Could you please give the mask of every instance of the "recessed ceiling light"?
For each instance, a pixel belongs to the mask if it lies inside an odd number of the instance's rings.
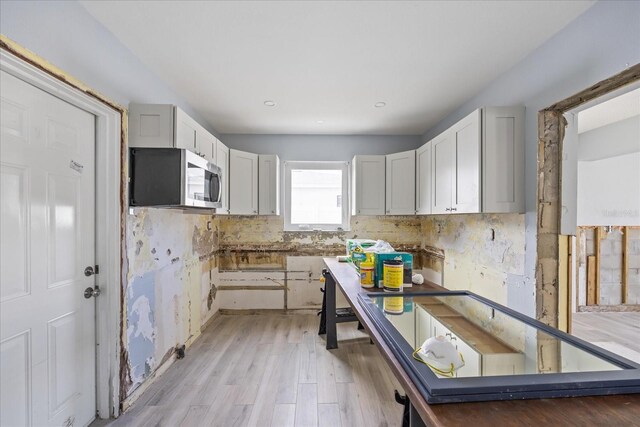
[[[268,100],[266,101],[264,101],[264,105],[269,107],[273,107],[277,105],[276,104],[274,101]]]
[[[325,122],[322,120],[317,120],[317,124],[322,124]]]
[[[374,107],[379,108],[385,107],[386,105],[386,103],[381,101],[380,102],[376,102],[374,105]]]

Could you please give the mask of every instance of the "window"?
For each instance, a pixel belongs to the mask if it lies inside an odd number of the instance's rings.
[[[348,193],[349,167],[349,162],[297,162],[287,161],[285,165],[285,177],[284,181],[285,189],[285,231],[300,231],[313,230],[336,231],[349,229],[349,197]]]

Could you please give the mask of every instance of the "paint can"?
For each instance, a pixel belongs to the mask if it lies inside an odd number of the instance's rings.
[[[390,260],[385,260],[383,263],[383,283],[384,291],[394,292],[398,292],[402,291],[403,280],[404,272],[404,264],[402,259],[395,260],[394,258]]]
[[[402,314],[404,311],[404,298],[401,296],[396,296],[392,297],[387,297],[383,298],[383,306],[384,312],[391,314]]]
[[[374,264],[370,263],[360,263],[360,283],[363,288],[370,288],[374,287]]]

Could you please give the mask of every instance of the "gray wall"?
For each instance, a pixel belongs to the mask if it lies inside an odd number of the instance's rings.
[[[622,71],[627,67],[640,62],[640,1],[600,1],[564,29],[551,38],[535,51],[425,133],[424,142],[429,140],[475,109],[482,106],[522,105],[526,107],[525,139],[526,173],[526,216],[525,221],[526,235],[525,286],[510,288],[508,302],[510,307],[528,314],[534,314],[535,302],[536,217],[537,112],[595,83]]]
[[[110,32],[96,20],[76,1],[11,1],[1,0],[0,5],[0,32],[14,41],[27,48],[104,95],[127,108],[129,102],[148,103],[172,103],[179,106],[210,131],[215,133],[215,129],[195,111],[190,107],[188,103],[148,68]]]
[[[582,161],[603,159],[631,153],[640,152],[640,116],[634,116],[626,119],[584,132],[578,135],[578,160]]]
[[[386,154],[414,149],[420,146],[422,141],[421,136],[387,136],[373,135],[369,136],[359,135],[280,135],[226,134],[221,138],[230,148],[262,154],[276,154],[283,160],[349,161],[356,154]]]

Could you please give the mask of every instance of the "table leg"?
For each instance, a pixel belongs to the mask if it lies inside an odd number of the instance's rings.
[[[426,426],[422,419],[410,401],[409,402],[409,426],[412,427],[426,427]]]
[[[328,272],[324,273],[325,281],[326,314],[326,349],[333,349],[338,348],[337,340],[336,315],[336,284],[332,275]]]

